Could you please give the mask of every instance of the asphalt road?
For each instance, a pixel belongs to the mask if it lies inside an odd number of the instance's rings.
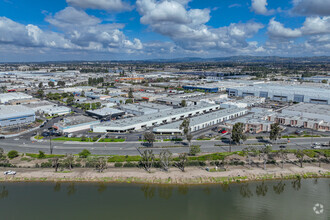
[[[188,147],[187,143],[159,142],[154,143],[154,147],[144,147],[142,142],[106,143],[97,143],[65,142],[60,142],[52,141],[53,151],[54,154],[64,154],[68,153],[76,154],[84,149],[88,149],[92,154],[103,155],[138,155],[139,153],[136,147],[141,147],[147,149],[153,149],[157,155],[161,150],[167,149],[174,153],[179,153],[188,152]],[[39,142],[33,142],[30,140],[23,137],[18,138],[13,138],[0,140],[0,147],[6,151],[15,150],[26,153],[38,153],[40,150],[49,153],[50,146],[49,139],[43,140]],[[227,143],[220,140],[212,141],[192,141],[192,145],[200,145],[203,153],[207,153],[224,152],[229,151],[230,147],[228,141]],[[278,141],[279,144],[273,144],[273,149],[279,149],[280,144],[281,143],[286,143],[287,149],[310,149],[311,142],[311,138],[292,138],[288,144],[286,139]],[[232,145],[230,150],[235,151],[240,150],[248,146],[253,146],[260,149],[266,143],[262,141],[254,139],[250,139],[241,145]],[[326,143],[330,141],[330,137],[325,137],[321,138],[313,138],[312,142]]]

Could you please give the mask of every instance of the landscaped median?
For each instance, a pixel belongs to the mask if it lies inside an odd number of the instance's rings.
[[[68,141],[85,142],[96,142],[99,138],[96,139],[96,138],[77,137],[57,137],[59,138],[54,138],[51,140],[56,141]],[[126,140],[124,139],[107,138],[104,138],[99,141],[100,142],[123,142]]]

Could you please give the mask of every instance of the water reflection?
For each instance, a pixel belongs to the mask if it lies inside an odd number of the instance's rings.
[[[182,195],[187,195],[187,194],[189,190],[188,185],[182,185],[178,186],[178,193]]]
[[[285,182],[284,184],[281,180],[279,183],[273,186],[273,189],[276,194],[281,194],[284,190],[285,186]]]
[[[55,186],[54,187],[54,192],[59,192],[61,188],[61,183],[60,182],[56,182]]]
[[[300,190],[301,186],[301,178],[299,175],[296,180],[294,180],[291,182],[293,189],[298,190],[296,191]]]
[[[149,184],[146,184],[141,187],[141,191],[144,193],[144,197],[147,199],[152,199],[155,195],[155,187]]]
[[[240,193],[243,198],[251,198],[249,197],[253,196],[253,194],[251,190],[250,191],[249,186],[248,184],[244,184],[242,185],[241,185],[240,189]]]
[[[206,195],[210,195],[211,193],[211,189],[208,187],[207,187],[203,189],[203,191]]]
[[[268,186],[263,182],[262,183],[256,186],[256,192],[257,196],[264,196],[266,195],[268,190]]]
[[[8,197],[9,192],[8,191],[5,186],[2,186],[2,188],[0,194],[0,199],[4,199],[4,198]]]
[[[70,183],[67,188],[68,192],[67,190],[67,195],[69,196],[74,195],[76,191],[75,186],[75,184],[74,183]]]
[[[98,185],[98,189],[97,190],[99,194],[100,192],[100,194],[104,192],[107,188],[107,186],[103,183],[99,183]]]
[[[230,191],[230,185],[227,183],[223,183],[225,184],[221,184],[221,187],[223,192],[227,192]]]
[[[164,186],[162,187],[158,187],[158,193],[159,197],[167,200],[171,198],[172,194],[173,188],[172,186]]]

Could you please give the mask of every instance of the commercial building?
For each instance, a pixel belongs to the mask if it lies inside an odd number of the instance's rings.
[[[190,118],[190,130],[193,132],[221,123],[244,115],[248,113],[247,109],[243,109],[237,108],[235,109],[229,109],[221,110]],[[182,125],[182,121],[177,121],[175,122],[170,124],[162,125],[153,129],[153,132],[161,134],[181,134],[182,130],[180,128],[181,123]]]
[[[265,103],[265,99],[266,98],[262,97],[247,96],[242,99],[238,100],[232,100],[221,103],[221,107],[224,108],[244,108],[251,107],[258,104]]]
[[[294,105],[282,110],[282,113],[278,113],[268,116],[268,120],[279,123],[280,124],[289,126],[293,127],[297,127],[308,128],[320,131],[330,131],[330,105],[323,105],[304,103],[299,103],[301,104]]]
[[[219,91],[218,88],[219,87],[213,87],[205,85],[201,86],[186,85],[181,87],[186,90],[203,90],[204,92],[217,93]]]
[[[75,116],[67,117],[63,119],[59,122],[54,124],[54,128],[59,129],[57,130],[64,133],[66,132],[70,133],[71,132],[75,132],[85,130],[89,130],[94,125],[96,125],[100,123],[100,121],[92,118],[80,115],[81,116]]]
[[[133,115],[139,116],[156,113],[166,111],[174,109],[172,108],[174,107],[163,105],[153,103],[141,102],[142,103],[134,104],[128,104],[120,106],[120,108],[124,111],[129,114],[135,114]]]
[[[105,107],[105,108],[94,110],[86,111],[87,114],[92,117],[104,120],[108,120],[120,118],[118,117],[125,115],[125,112],[114,108],[109,108]]]
[[[0,96],[0,103],[5,104],[11,101],[16,100],[28,99],[32,99],[33,97],[24,93],[16,92],[13,92],[9,93],[1,93]]]
[[[330,88],[322,87],[309,87],[297,85],[292,85],[270,84],[256,84],[258,85],[243,86],[245,87],[228,88],[227,91],[229,96],[239,96],[243,97],[248,96],[252,96],[263,97],[267,99],[278,101],[284,101],[301,102],[319,104],[330,104]]]
[[[26,107],[17,105],[17,106],[0,105],[0,127],[14,126],[16,125],[27,124],[31,123],[35,121],[35,113],[33,110]]]
[[[93,132],[124,132],[142,129],[160,125],[172,122],[189,117],[214,111],[219,109],[221,107],[218,105],[213,105],[205,103],[199,105],[182,108],[175,109],[161,112],[152,114],[129,118],[108,122],[102,123],[99,125],[93,126]]]

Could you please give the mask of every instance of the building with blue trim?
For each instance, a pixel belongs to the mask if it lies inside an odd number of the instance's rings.
[[[22,106],[17,105],[13,106],[9,105],[0,105],[0,127],[17,126],[17,125],[28,124],[34,122],[36,118],[35,115],[35,111],[29,108]]]
[[[219,91],[218,87],[211,87],[203,86],[199,86],[185,85],[187,86],[182,86],[183,89],[188,90],[203,90],[205,92],[213,93],[217,93]]]

